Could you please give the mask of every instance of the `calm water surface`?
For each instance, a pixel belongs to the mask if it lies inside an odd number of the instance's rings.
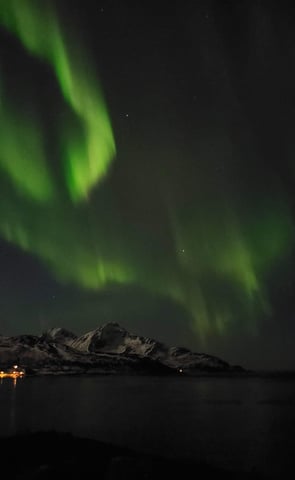
[[[285,474],[290,467],[294,469],[293,463],[295,448],[295,380],[252,378],[173,378],[120,376],[70,377],[27,377],[18,381],[14,387],[12,379],[4,379],[0,385],[0,435],[10,435],[18,432],[54,429],[158,454],[192,458],[230,469],[257,470],[272,476]]]

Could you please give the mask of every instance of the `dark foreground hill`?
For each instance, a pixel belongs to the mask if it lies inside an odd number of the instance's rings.
[[[148,480],[209,478],[219,480],[267,480],[257,472],[238,472],[226,471],[214,468],[209,465],[181,459],[156,457],[136,452],[126,449],[102,443],[94,440],[75,437],[67,433],[45,432],[22,434],[10,437],[0,437],[0,445],[3,462],[3,467],[7,468],[9,472],[8,476],[10,480],[44,480],[64,478],[96,478],[102,480],[133,480],[144,479]]]

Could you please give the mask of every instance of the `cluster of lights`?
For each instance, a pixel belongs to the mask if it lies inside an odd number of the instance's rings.
[[[17,378],[22,377],[25,375],[25,371],[23,369],[19,369],[19,366],[17,365],[13,365],[13,368],[8,370],[8,371],[1,370],[0,373],[0,378]]]

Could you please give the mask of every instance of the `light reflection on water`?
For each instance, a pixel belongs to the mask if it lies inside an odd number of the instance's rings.
[[[3,391],[6,390],[8,394],[6,400],[8,399],[7,417],[8,421],[9,429],[9,433],[13,434],[17,432],[18,430],[16,422],[16,392],[17,382],[23,381],[22,377],[17,378],[14,377],[10,378],[0,378],[0,394],[2,395]],[[1,428],[1,433],[3,434],[5,433]]]
[[[80,435],[153,453],[191,458],[231,469],[256,470],[275,475],[285,473],[292,462],[295,433],[295,381],[252,378],[237,379],[142,377],[125,376],[118,377],[103,376],[97,377],[29,377],[18,379],[14,386],[11,378],[0,382],[0,425],[2,436],[24,431],[51,430],[65,431]]]

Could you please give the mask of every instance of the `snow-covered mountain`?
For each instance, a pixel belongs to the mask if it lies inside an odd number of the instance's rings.
[[[233,368],[226,362],[217,357],[201,353],[196,353],[192,352],[188,349],[179,347],[170,347],[153,339],[137,335],[131,334],[117,323],[109,323],[72,340],[71,346],[82,352],[97,353],[101,352],[115,354],[134,355],[143,358],[149,358],[160,362],[174,369],[191,370],[227,370]]]
[[[20,365],[29,372],[42,374],[49,373],[129,373],[152,374],[174,374],[179,373],[196,374],[202,372],[223,372],[228,373],[242,371],[241,367],[235,367],[216,357],[201,353],[194,353],[187,349],[178,347],[170,347],[153,339],[132,334],[116,323],[108,323],[79,337],[73,333],[62,328],[51,328],[40,336],[28,335],[23,335],[11,337],[0,336],[0,368],[4,369],[16,363]]]

